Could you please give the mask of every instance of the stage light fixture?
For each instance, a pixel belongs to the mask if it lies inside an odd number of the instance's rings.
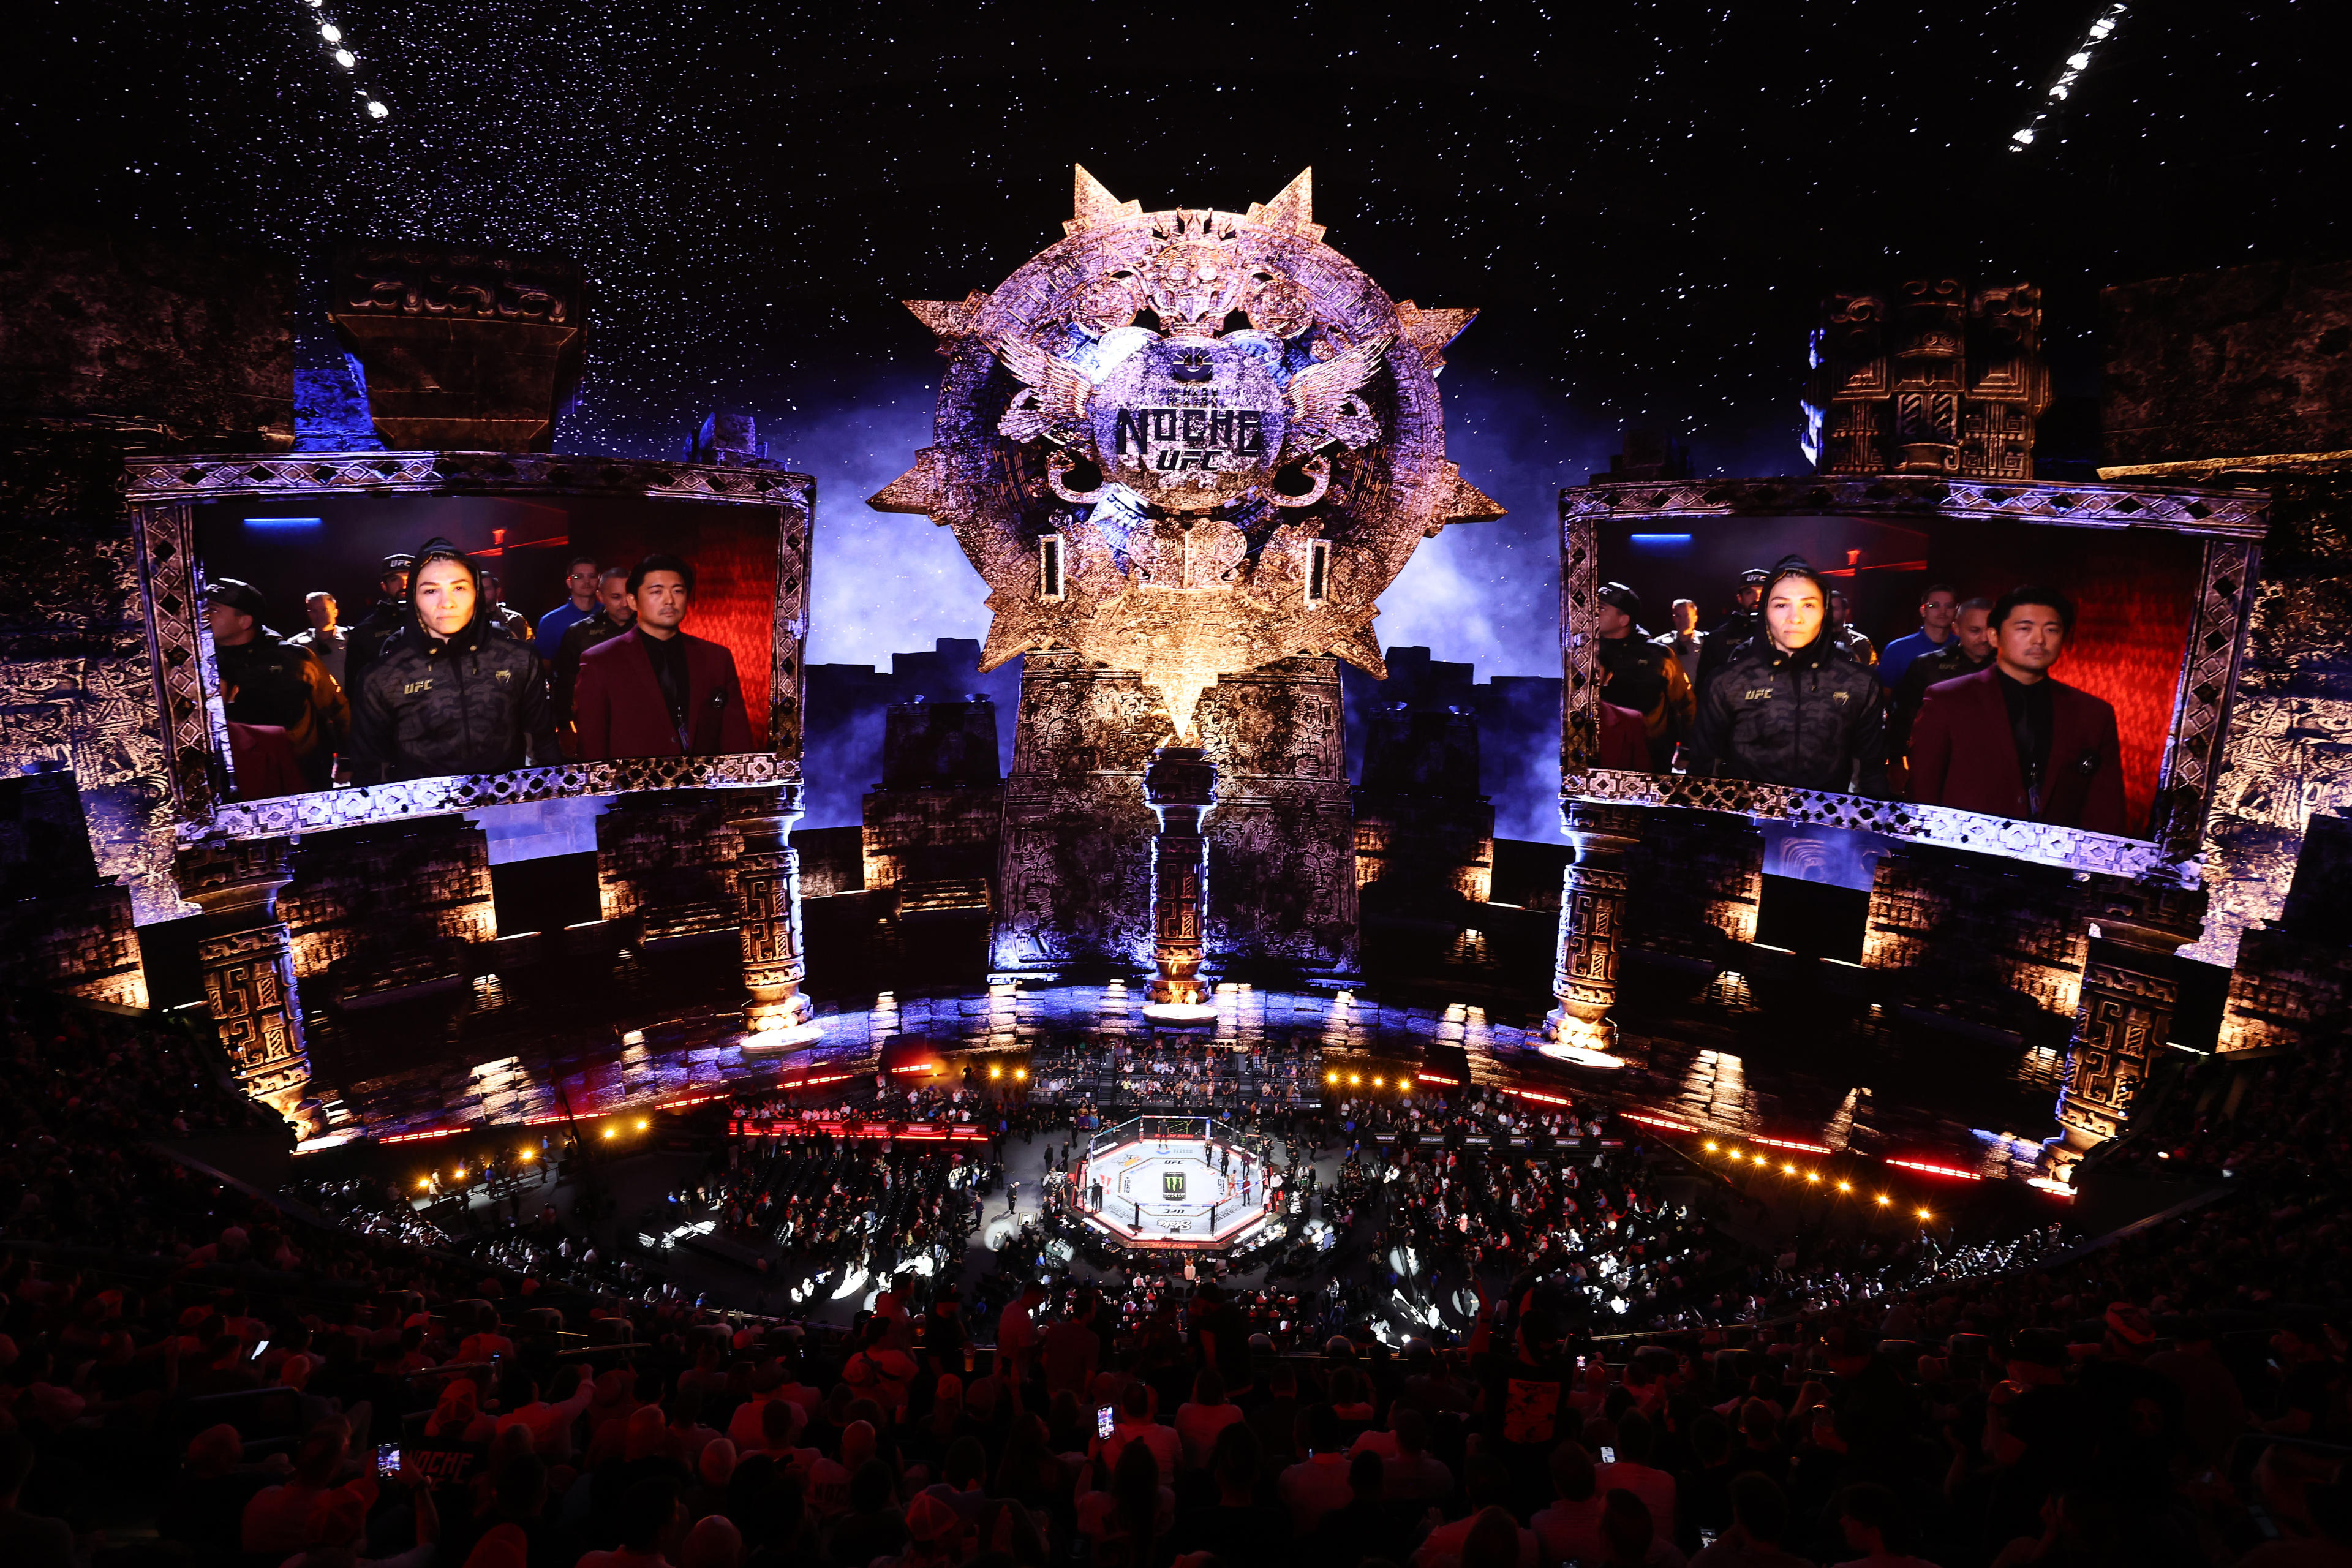
[[[331,23],[322,23],[320,28],[321,37],[330,44],[340,44],[342,36],[340,28]]]
[[[1784,1162],[1781,1167],[1784,1174],[1795,1174],[1795,1168],[1793,1163]]]
[[[520,1153],[520,1159],[526,1163],[532,1161],[535,1157],[535,1152],[525,1148]]]
[[[1916,1211],[1918,1218],[1923,1221],[1927,1221],[1932,1217],[1929,1210],[1924,1207]]]
[[[1361,1074],[1350,1073],[1349,1079],[1349,1086],[1360,1086],[1361,1082]]]
[[[453,1169],[452,1177],[457,1180],[464,1180],[467,1172],[463,1166]]]
[[[1805,1177],[1809,1184],[1819,1184],[1821,1177],[1819,1172],[1808,1171]]]
[[[355,55],[348,49],[338,47],[333,57],[338,64],[345,69],[353,68],[357,63]]]
[[[1843,1193],[1851,1193],[1852,1185],[1849,1181],[1841,1180],[1836,1184],[1839,1191]]]
[[[1408,1077],[1401,1077],[1398,1081],[1398,1087],[1402,1090],[1410,1090],[1413,1086],[1413,1080]]]
[[[1876,1195],[1876,1201],[1879,1205],[1884,1206],[1890,1205],[1892,1201],[1888,1195],[1882,1194]]]
[[[417,1184],[418,1189],[430,1189],[430,1177],[419,1177]]]
[[[1339,1076],[1336,1070],[1327,1071],[1325,1082],[1328,1085],[1337,1085]]]
[[[1028,1075],[1025,1067],[1015,1068],[1013,1076],[1017,1081],[1025,1081]]]
[[[1372,1087],[1379,1088],[1383,1086],[1383,1079],[1380,1075],[1375,1075],[1372,1080]]]
[[[1717,1152],[1718,1146],[1715,1141],[1709,1140],[1705,1144],[1706,1151],[1711,1153]]]
[[[367,111],[373,118],[381,120],[387,117],[390,112],[387,106],[378,100],[369,100],[366,105]]]
[[[611,1139],[616,1137],[616,1130],[610,1126],[604,1128],[603,1136],[607,1139]]]
[[[1001,1065],[992,1065],[990,1071],[991,1079],[1000,1079],[1003,1075],[1003,1069]]]
[[[648,1121],[644,1119],[640,1119],[636,1123],[636,1129],[640,1131],[644,1131],[647,1129],[649,1125]]]

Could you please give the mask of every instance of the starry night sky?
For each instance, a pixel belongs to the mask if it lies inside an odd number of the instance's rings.
[[[11,216],[187,230],[310,258],[338,235],[419,236],[562,251],[584,264],[594,286],[590,381],[559,448],[665,455],[714,405],[755,412],[776,456],[820,476],[815,658],[865,662],[983,626],[980,584],[941,530],[862,506],[925,443],[940,360],[897,300],[986,289],[1061,232],[1075,161],[1143,205],[1246,206],[1311,163],[1326,237],[1401,299],[1483,308],[1444,374],[1454,455],[1514,515],[1443,535],[1384,597],[1383,641],[1430,644],[1489,673],[1556,673],[1553,490],[1602,467],[1628,422],[1680,433],[1705,472],[1796,472],[1805,329],[1822,289],[1937,271],[2042,283],[2061,396],[2096,395],[2095,290],[2137,278],[2345,249],[2342,62],[2317,0],[2131,5],[2025,152],[2009,146],[2107,0],[1933,5],[1839,3],[1472,7],[922,5],[731,9],[585,1],[147,0],[136,6],[39,0],[12,30],[0,169]],[[338,24],[358,68],[340,69],[317,28]],[[371,121],[353,80],[392,110]]]

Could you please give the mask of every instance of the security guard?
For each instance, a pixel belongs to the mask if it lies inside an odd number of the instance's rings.
[[[1762,567],[1746,569],[1740,574],[1734,612],[1706,637],[1694,682],[1696,690],[1703,694],[1708,688],[1715,673],[1744,644],[1764,629],[1759,611],[1763,586],[1770,574]]]
[[[226,714],[233,723],[283,728],[310,788],[326,788],[331,781],[334,758],[350,729],[350,706],[341,689],[310,649],[292,646],[261,623],[267,608],[263,595],[251,584],[223,577],[206,584],[207,617],[223,691],[230,695]]]
[[[1688,731],[1696,711],[1695,690],[1675,654],[1650,639],[1637,623],[1643,606],[1637,594],[1624,584],[1604,583],[1597,592],[1596,648],[1600,663],[1608,673],[1607,690],[1609,702],[1642,714],[1654,772],[1671,771],[1675,744]]]
[[[379,583],[380,599],[349,630],[346,644],[346,686],[353,692],[359,690],[367,666],[380,655],[385,643],[409,622],[408,588],[415,558],[409,553],[396,553],[383,557]]]

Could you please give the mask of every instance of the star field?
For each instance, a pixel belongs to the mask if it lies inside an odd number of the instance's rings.
[[[2317,4],[2131,4],[2054,101],[2049,91],[2110,3],[1687,5],[1156,8],[963,4],[742,10],[694,5],[337,0],[328,8],[384,118],[372,119],[304,0],[159,0],[135,8],[42,3],[20,18],[10,58],[5,174],[12,214],[189,230],[309,258],[340,234],[423,236],[562,251],[583,263],[594,286],[589,381],[562,447],[664,454],[713,405],[754,411],[780,456],[820,474],[819,657],[868,657],[825,616],[883,618],[881,648],[976,625],[977,584],[941,535],[858,504],[922,442],[940,362],[898,300],[987,289],[1059,233],[1074,161],[1144,205],[1246,205],[1311,163],[1328,238],[1400,299],[1482,310],[1443,377],[1457,457],[1513,517],[1448,532],[1384,600],[1383,640],[1424,640],[1475,614],[1475,647],[1444,650],[1503,672],[1539,672],[1549,658],[1552,489],[1601,466],[1628,422],[1679,433],[1707,471],[1794,470],[1806,325],[1824,287],[1935,271],[2040,281],[2061,398],[2096,395],[2096,289],[2114,281],[2343,248],[2344,124]]]

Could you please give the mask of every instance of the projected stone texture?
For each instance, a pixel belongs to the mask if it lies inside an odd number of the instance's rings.
[[[1181,739],[1194,736],[1194,700],[1218,677],[1295,655],[1335,655],[1378,672],[1374,602],[1422,542],[1449,523],[1502,515],[1444,456],[1444,426],[1433,379],[1444,347],[1475,314],[1396,302],[1322,239],[1310,214],[1310,174],[1244,214],[1178,208],[1148,214],[1114,197],[1081,168],[1066,234],[989,294],[910,305],[952,360],[938,404],[935,445],[870,505],[926,515],[949,527],[992,591],[983,669],[1031,649],[1068,648],[1108,667],[1138,670]]]
[[[2032,480],[2035,421],[2052,401],[2048,375],[2040,357],[2040,289],[2027,283],[1969,289],[1952,279],[1921,279],[1904,281],[1892,294],[1836,292],[1825,301],[1814,339],[1814,373],[1807,402],[1808,446],[1824,473],[1923,473]]]
[[[463,818],[443,817],[304,836],[291,857],[292,879],[278,898],[278,910],[291,938],[295,977],[322,1004],[331,995],[347,999],[450,981],[472,973],[471,953],[497,938],[488,843],[484,830]]]
[[[1937,849],[1904,847],[1883,852],[1874,871],[1862,964],[1890,975],[1892,994],[1906,1005],[1984,1027],[2039,1037],[2077,1013],[2089,935],[2082,887],[2072,873],[2057,868]]]
[[[1355,858],[1360,896],[1366,907],[1424,919],[1455,905],[1486,902],[1492,889],[1495,809],[1480,791],[1479,718],[1470,711],[1416,712],[1398,704],[1368,716],[1363,784],[1355,793]]]
[[[909,304],[951,361],[937,406],[935,444],[869,504],[948,525],[992,592],[983,669],[1028,654],[1013,776],[1008,782],[1002,909],[992,964],[1002,973],[1104,959],[1129,968],[1149,957],[1141,767],[1159,744],[1200,745],[1216,759],[1223,802],[1209,828],[1209,963],[1264,955],[1336,974],[1352,965],[1353,881],[1338,687],[1308,668],[1333,656],[1380,674],[1375,602],[1421,542],[1448,523],[1502,515],[1447,459],[1435,379],[1444,349],[1475,314],[1396,302],[1323,239],[1312,218],[1309,174],[1244,214],[1122,204],[1081,168],[1066,235],[989,294]],[[1218,700],[1266,703],[1265,714],[1213,713],[1202,693],[1244,672],[1261,672]],[[1032,683],[1076,704],[1048,713],[1030,700]]]

